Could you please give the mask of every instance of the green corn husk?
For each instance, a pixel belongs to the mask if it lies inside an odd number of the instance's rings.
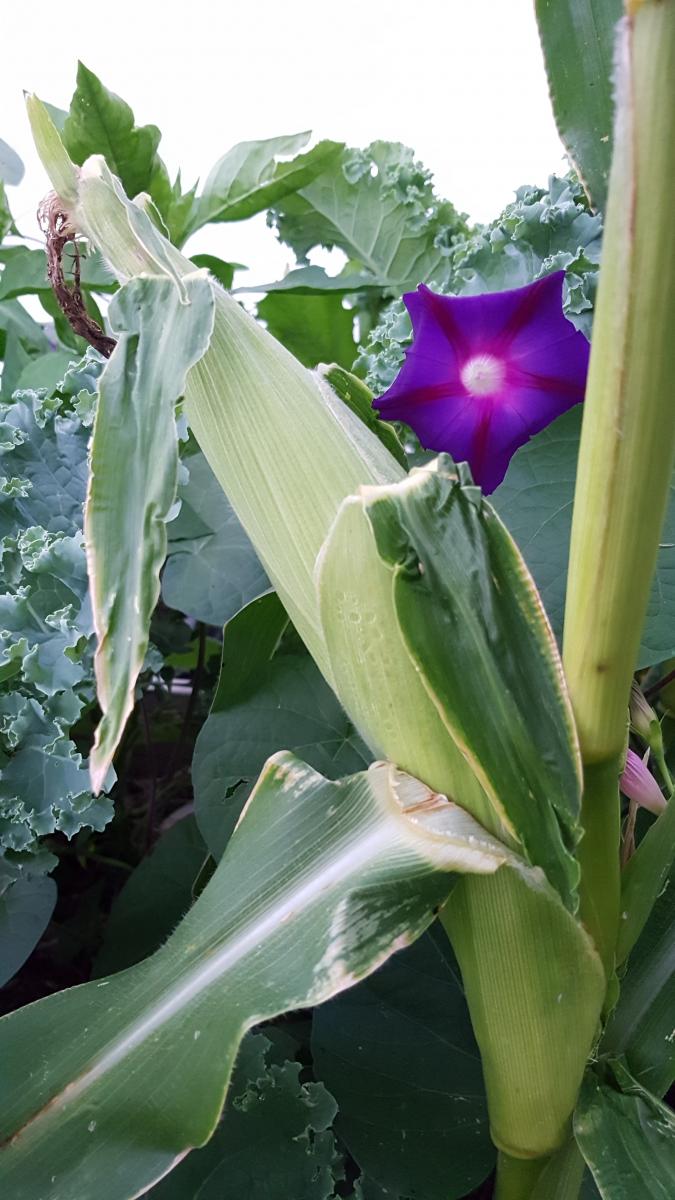
[[[214,284],[216,307],[213,336],[207,352],[188,376],[185,400],[187,416],[203,451],[253,543],[296,628],[328,681],[334,683],[322,629],[314,577],[315,563],[342,501],[363,483],[382,484],[403,479],[406,473],[377,437],[339,398],[321,375],[308,371],[231,297]],[[98,247],[122,283],[137,274],[169,275],[180,289],[185,276],[194,275],[194,265],[164,238],[138,203],[131,203],[101,157],[94,156],[80,170],[74,167],[68,195],[76,188],[76,200],[66,205],[73,225]],[[422,753],[400,754],[387,737],[368,737],[376,754],[408,762],[408,770],[427,779],[436,790],[455,797],[495,834],[504,832],[471,768],[446,733],[434,707],[418,682],[405,653],[392,655],[391,689],[397,693],[409,746],[425,747]],[[57,133],[42,103],[32,96],[27,104],[35,139],[49,173]],[[376,590],[381,569],[376,555],[369,569]],[[59,172],[53,183],[64,176],[60,155]],[[368,570],[361,578],[368,587]]]
[[[186,412],[197,439],[251,539],[302,638],[332,686],[336,683],[325,641],[315,572],[321,551],[343,502],[363,486],[395,485],[405,474],[375,435],[334,394],[327,384],[301,366],[229,296],[217,288],[214,333],[206,354],[187,376]],[[494,896],[466,888],[456,918],[450,906],[445,923],[455,937],[486,1070],[491,1120],[496,1142],[512,1156],[546,1156],[563,1144],[581,1074],[592,1042],[604,991],[604,974],[589,938],[538,869],[526,873],[507,872]],[[378,687],[374,689],[360,637],[346,638],[338,693],[374,750],[452,798],[491,830],[514,844],[462,750],[456,744],[405,645],[393,614],[389,578],[369,527],[355,527],[352,568],[362,596],[369,597],[382,635],[376,658]],[[166,241],[140,206],[129,201],[101,158],[93,157],[68,181],[77,198],[65,204],[71,223],[99,248],[121,282],[139,274],[169,276],[179,290],[194,266]],[[28,107],[39,149],[54,145],[47,111],[32,98]],[[576,980],[558,1004],[561,987],[558,948],[566,969]],[[488,1013],[481,995],[491,996]],[[546,954],[536,941],[546,937]]]

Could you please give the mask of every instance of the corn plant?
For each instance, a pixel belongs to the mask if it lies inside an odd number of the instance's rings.
[[[319,1004],[352,987],[430,927],[435,917],[459,964],[485,1084],[499,1200],[575,1200],[584,1184],[608,1200],[670,1196],[675,1182],[675,1121],[663,1098],[674,1077],[672,1014],[664,1016],[673,940],[662,902],[675,852],[675,808],[628,744],[629,718],[670,784],[658,719],[633,681],[675,463],[672,327],[675,317],[675,243],[671,197],[675,168],[675,1],[631,0],[616,33],[612,159],[603,106],[584,114],[569,78],[585,61],[569,32],[582,6],[537,4],[557,118],[594,203],[607,207],[589,366],[586,340],[562,314],[560,274],[486,298],[422,289],[405,298],[415,335],[404,364],[376,405],[381,417],[408,424],[436,457],[420,455],[410,471],[394,427],[374,418],[366,385],[336,365],[309,370],[173,241],[151,195],[131,197],[102,156],[74,164],[45,105],[28,98],[32,133],[53,188],[42,209],[50,246],[80,236],[100,253],[122,287],[111,301],[91,444],[84,532],[96,640],[95,672],[101,717],[90,762],[94,793],[103,789],[128,720],[146,653],[179,480],[179,423],[186,421],[274,587],[234,617],[249,629],[251,664],[231,659],[227,626],[214,717],[228,709],[240,672],[268,662],[289,620],[366,746],[368,768],[331,781],[280,744],[253,786],[214,874],[166,943],[144,962],[20,1008],[2,1021],[3,1098],[0,1179],[10,1200],[140,1197],[217,1131],[239,1048],[248,1031],[283,1012]],[[522,552],[486,493],[498,490],[516,449],[583,398],[584,411],[574,503],[562,652]],[[624,790],[656,815],[631,855],[621,820],[620,777]],[[286,222],[309,200],[300,193],[287,202]],[[462,1194],[448,1177],[447,1196]]]

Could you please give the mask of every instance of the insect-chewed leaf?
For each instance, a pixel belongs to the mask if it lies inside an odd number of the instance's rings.
[[[485,833],[464,811],[387,763],[337,783],[330,782],[289,754],[269,759],[215,875],[168,942],[148,960],[117,975],[62,992],[16,1012],[1,1022],[0,1189],[14,1200],[70,1200],[74,1197],[125,1200],[140,1195],[192,1147],[204,1144],[216,1127],[241,1037],[250,1026],[287,1009],[319,1003],[367,975],[397,948],[410,943],[427,927],[452,886],[448,872],[493,873],[505,864],[524,869],[505,847]]]
[[[428,469],[416,470],[400,485],[361,489],[362,503],[373,530],[379,554],[391,572],[395,610],[404,641],[425,688],[452,737],[473,768],[507,827],[521,842],[531,862],[542,867],[568,907],[574,908],[578,869],[573,853],[579,834],[580,775],[578,747],[558,653],[543,607],[517,547],[496,515],[475,488],[463,485],[449,459],[440,458]]]
[[[174,406],[184,389],[187,370],[207,349],[213,324],[214,300],[210,282],[203,276],[185,278],[182,295],[171,278],[139,277],[129,282],[111,303],[110,319],[120,339],[100,379],[98,404],[91,449],[91,474],[85,514],[85,532],[93,611],[98,644],[95,662],[99,703],[104,713],[91,757],[92,785],[98,791],[106,774],[133,703],[134,686],[147,649],[150,618],[159,595],[159,573],[166,555],[166,521],[177,495],[178,453]]]

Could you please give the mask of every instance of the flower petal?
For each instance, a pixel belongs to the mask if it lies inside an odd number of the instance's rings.
[[[437,295],[424,285],[403,297],[413,323],[413,341],[402,368],[390,389],[373,403],[383,417],[407,422],[427,449],[449,452],[457,461],[468,461],[475,479],[488,493],[501,483],[513,452],[562,413],[583,399],[589,352],[588,342],[563,315],[562,304],[563,272],[558,272],[523,288],[476,296],[458,297]],[[485,386],[485,361],[495,364],[493,394]],[[472,380],[482,380],[481,387],[472,387]]]
[[[666,801],[657,782],[644,761],[632,750],[628,748],[624,770],[620,780],[620,789],[627,797],[653,813],[657,814],[665,808]]]

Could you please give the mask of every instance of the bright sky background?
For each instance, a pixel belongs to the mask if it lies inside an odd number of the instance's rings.
[[[172,173],[181,166],[185,185],[205,177],[213,162],[236,141],[312,129],[316,138],[329,137],[362,147],[377,138],[407,142],[435,176],[437,191],[478,221],[494,218],[521,183],[545,183],[550,171],[565,169],[563,154],[551,114],[532,0],[346,0],[322,5],[313,0],[189,0],[120,0],[106,8],[86,0],[72,0],[63,8],[48,0],[35,0],[18,15],[14,34],[5,35],[0,91],[0,135],[20,154],[27,168],[23,183],[9,191],[10,203],[22,233],[38,236],[34,213],[47,185],[32,147],[21,94],[25,88],[66,109],[73,90],[78,57],[133,108],[137,123],[156,123],[164,132],[160,150]],[[249,265],[251,283],[277,278],[291,262],[288,250],[278,245],[263,216],[242,224],[213,226],[195,236],[189,251],[205,250]]]

